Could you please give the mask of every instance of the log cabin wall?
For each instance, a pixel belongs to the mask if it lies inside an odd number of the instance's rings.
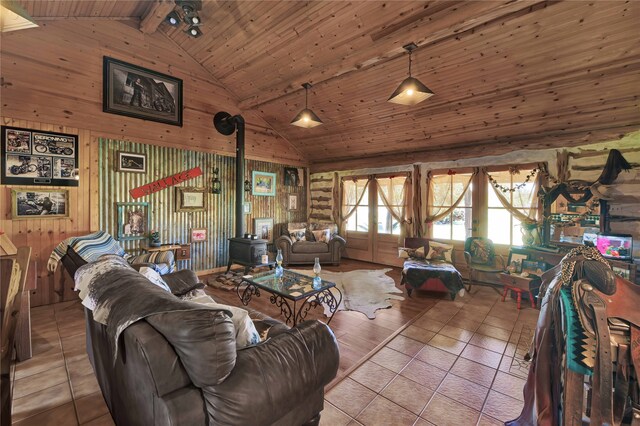
[[[37,289],[32,296],[32,306],[52,303],[62,300],[61,278],[46,271],[46,262],[56,243],[71,236],[86,234],[99,229],[99,139],[106,138],[166,147],[178,147],[225,156],[235,156],[235,136],[221,136],[212,126],[212,116],[222,109],[233,114],[243,113],[246,123],[246,142],[247,170],[256,165],[264,165],[266,171],[281,167],[273,163],[301,166],[307,164],[297,150],[254,113],[245,113],[237,108],[237,100],[207,71],[172,41],[161,33],[146,35],[140,32],[135,21],[111,21],[69,20],[43,22],[40,28],[1,34],[0,50],[2,124],[79,135],[80,186],[69,188],[71,217],[67,219],[22,220],[11,221],[11,186],[0,187],[0,227],[16,245],[30,245],[33,249],[33,258],[37,265]],[[102,112],[102,56],[108,56],[183,79],[184,125],[179,127]],[[275,203],[283,201],[277,198],[270,203],[264,199],[254,205],[254,212],[273,218],[277,213]],[[298,213],[282,213],[292,217],[306,213],[304,209]],[[215,264],[224,262],[220,253]]]

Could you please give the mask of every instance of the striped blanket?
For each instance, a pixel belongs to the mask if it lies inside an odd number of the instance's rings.
[[[54,249],[49,258],[47,266],[49,271],[55,272],[61,259],[67,253],[67,247],[73,248],[82,258],[88,262],[96,261],[101,256],[105,254],[116,254],[124,258],[128,258],[129,256],[113,237],[105,231],[99,231],[95,233],[83,236],[69,238],[63,241]]]

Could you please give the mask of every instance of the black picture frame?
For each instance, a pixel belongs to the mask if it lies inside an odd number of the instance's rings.
[[[523,261],[529,260],[529,253],[527,249],[522,248],[512,247],[510,250],[507,263],[507,266],[509,269],[512,265],[514,268],[513,273],[518,274],[522,272]]]
[[[178,78],[121,61],[104,55],[103,60],[103,112],[110,113],[168,124],[182,127],[183,117],[183,105],[182,80]]]
[[[1,135],[0,164],[1,168],[0,179],[1,184],[27,186],[79,186],[79,182],[76,177],[79,166],[78,143],[78,135],[7,126],[0,126]]]

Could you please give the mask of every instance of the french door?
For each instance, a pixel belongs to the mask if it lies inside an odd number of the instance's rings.
[[[363,178],[352,180],[345,180],[343,187],[346,194],[344,198],[344,208],[349,211],[356,209],[346,221],[346,232],[347,246],[345,250],[345,257],[364,261],[397,266],[401,266],[402,262],[398,257],[398,239],[400,232],[400,224],[383,201],[380,190],[390,203],[399,202],[394,200],[403,200],[402,193],[406,176],[397,176],[374,179]],[[391,208],[396,204],[390,204]]]

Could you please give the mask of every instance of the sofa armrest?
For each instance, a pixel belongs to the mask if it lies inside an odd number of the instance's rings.
[[[202,388],[210,418],[215,420],[216,424],[272,424],[282,417],[293,407],[304,402],[311,393],[321,391],[336,376],[339,360],[339,350],[334,334],[326,324],[316,320],[305,322],[285,332],[279,334],[263,344],[251,347],[238,351],[235,366],[230,375],[220,384]],[[256,392],[256,389],[265,389],[269,392]]]
[[[289,235],[282,235],[276,239],[275,244],[277,248],[280,248],[284,250],[282,251],[289,250],[290,250],[290,248],[293,244],[293,242]]]
[[[198,286],[199,280],[195,272],[191,270],[186,269],[163,275],[162,277],[174,295],[184,294],[184,293],[194,289],[194,287],[202,288],[205,286]]]
[[[339,246],[344,247],[346,244],[346,240],[342,237],[338,235],[335,235],[329,242],[330,250],[332,250],[331,247],[337,245],[341,245]]]

